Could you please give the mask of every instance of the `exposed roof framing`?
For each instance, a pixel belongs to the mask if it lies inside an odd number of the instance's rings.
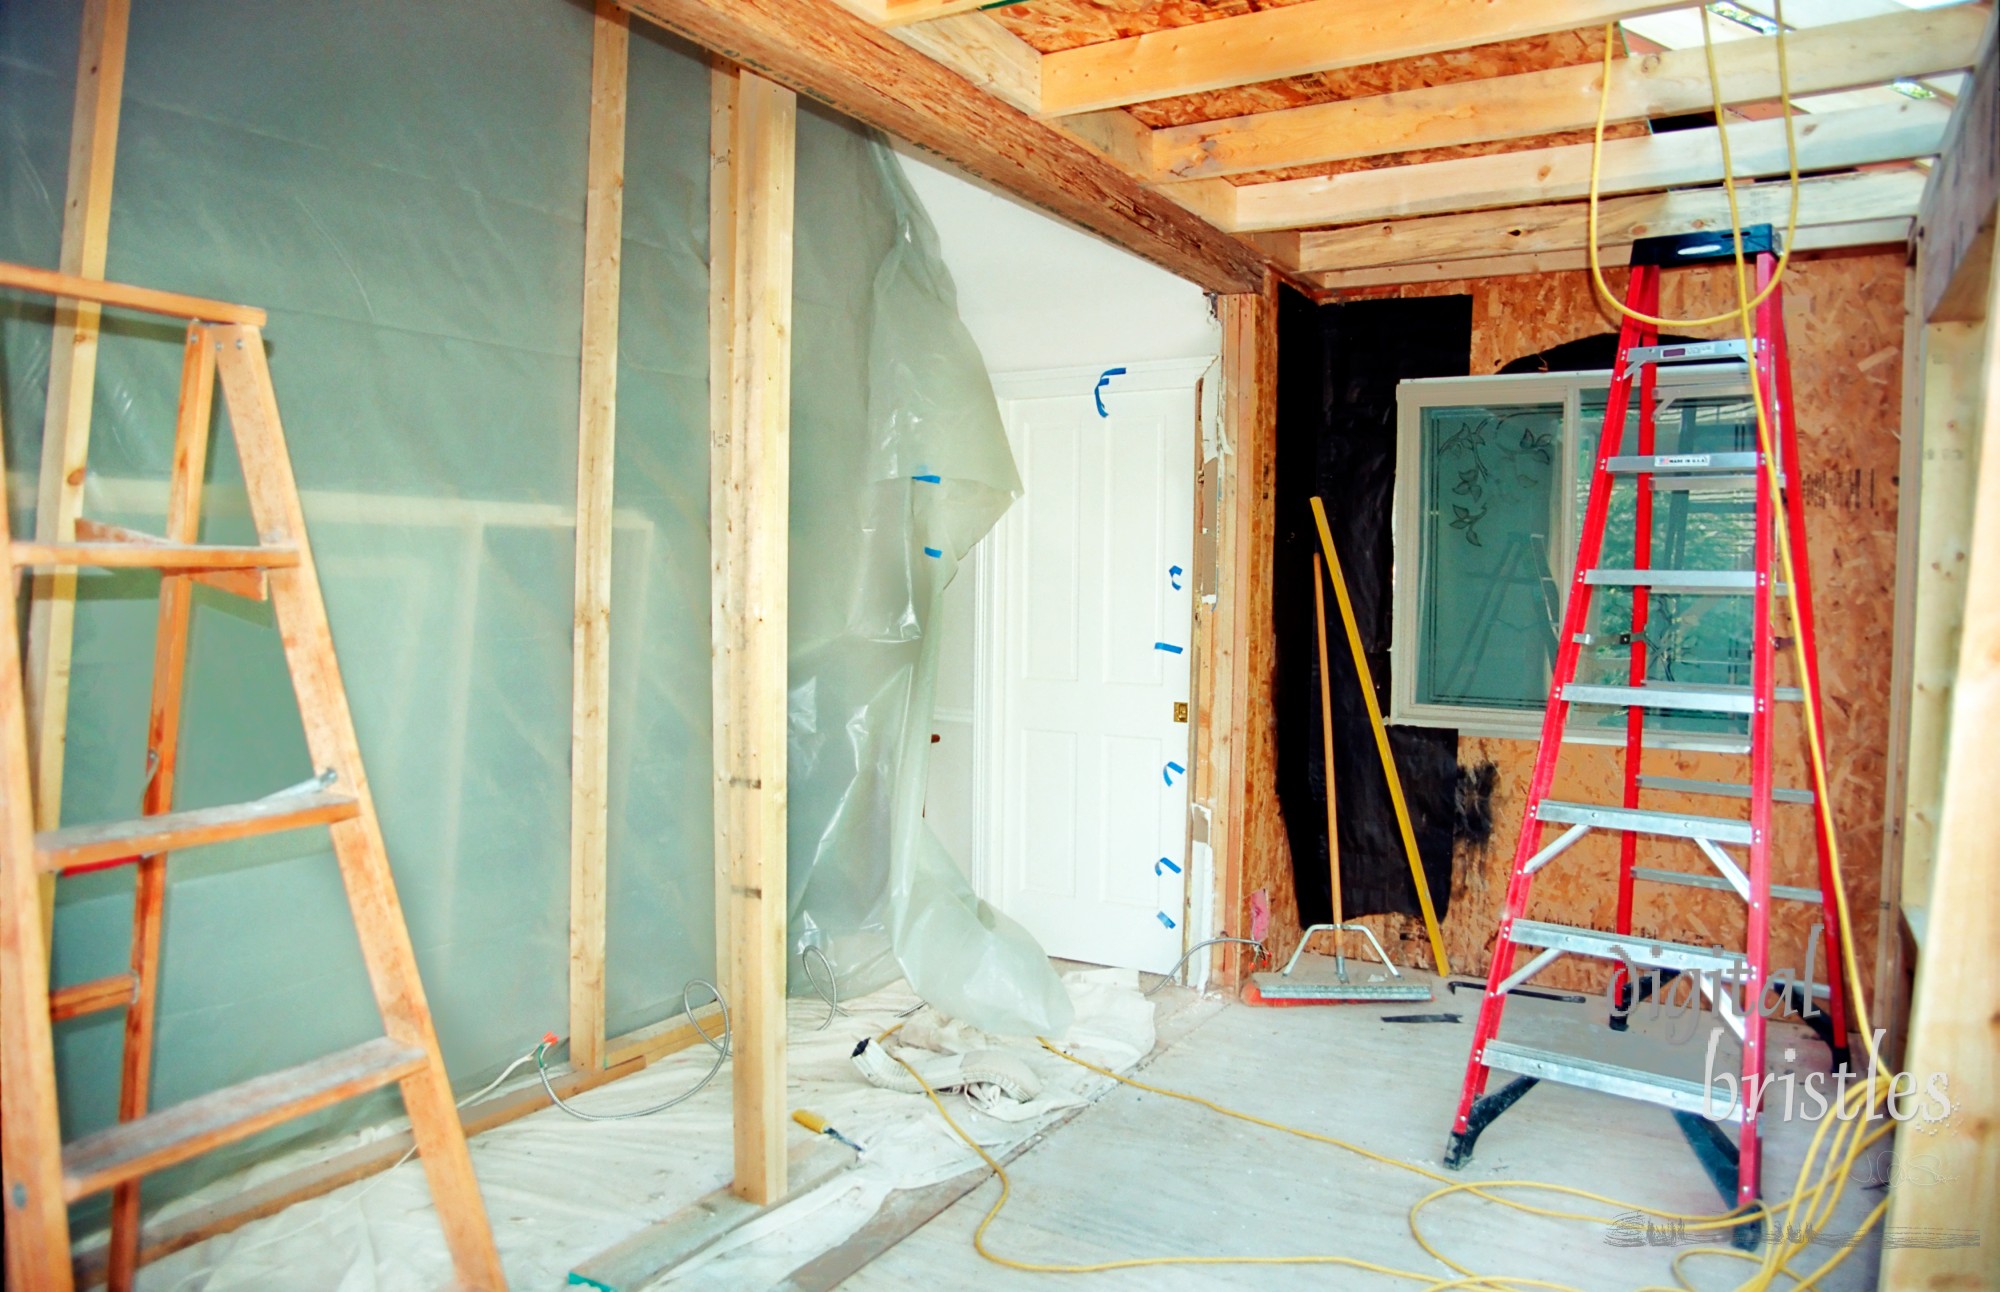
[[[1384,61],[1567,29],[1677,6],[1657,0],[1520,0],[1503,6],[1484,0],[1309,0],[1302,3],[1177,27],[1044,56],[1042,74],[1042,110],[1052,115],[1126,105],[1137,102]]]
[[[1215,292],[1259,291],[1269,274],[1262,255],[1078,143],[826,0],[620,0],[628,10],[790,88],[927,149],[1081,227],[1092,230]]]
[[[1276,230],[1485,209],[1587,195],[1593,146],[1580,144],[1521,153],[1505,153],[1237,188],[1233,227],[1240,231]],[[1908,102],[1897,106],[1795,118],[1799,167],[1805,173],[1912,159],[1936,154],[1949,116],[1930,103]],[[1605,142],[1600,163],[1600,192],[1621,194],[1719,182],[1724,178],[1721,133],[1712,127]],[[1731,167],[1737,177],[1785,175],[1789,166],[1785,121],[1774,119],[1732,125],[1728,131]]]
[[[1689,25],[1696,8],[1684,0],[1153,0],[1033,0],[997,8],[987,0],[623,0],[634,8],[835,106],[945,155],[985,179],[1204,283],[1243,291],[1266,248],[1273,266],[1308,286],[1402,272],[1435,277],[1444,264],[1506,272],[1571,265],[1584,245],[1570,203],[1587,192],[1598,102],[1602,24],[1633,19],[1652,32]],[[1923,161],[1939,153],[1951,105],[1889,93],[1891,84],[1949,83],[1972,66],[1994,10],[1985,2],[1912,10],[1901,0],[1792,0],[1786,49],[1792,102],[1815,109],[1796,116],[1802,195],[1799,247],[1907,239],[1922,172],[1832,180],[1847,171]],[[1724,172],[1720,133],[1712,127],[1650,133],[1649,124],[1711,108],[1707,58],[1698,46],[1614,59],[1601,167],[1607,261],[1639,230],[1712,227]],[[1774,38],[1721,23],[1715,52],[1736,179],[1781,177],[1789,167]],[[722,28],[758,29],[748,58],[713,39]],[[1755,212],[1790,199],[1751,187],[1743,200]],[[1358,229],[1284,239],[1256,235],[1360,225]],[[1478,210],[1493,213],[1449,226],[1436,218]],[[1770,0],[1743,0],[1745,10],[1768,13]],[[821,29],[799,30],[817,11]]]
[[[1378,154],[1503,140],[1592,127],[1599,106],[1600,68],[1583,64],[1171,127],[1150,132],[1152,180],[1221,176]],[[1794,95],[1884,84],[1899,77],[1968,66],[1987,18],[1980,9],[1959,7],[1867,19],[1800,31],[1787,39],[1789,77]],[[1617,61],[1612,75],[1609,120],[1619,122],[1708,110],[1713,100],[1703,50],[1692,49]],[[1779,96],[1774,40],[1765,38],[1717,46],[1716,54],[1724,101],[1733,106]]]

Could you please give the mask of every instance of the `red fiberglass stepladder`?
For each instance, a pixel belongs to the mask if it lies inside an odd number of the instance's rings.
[[[1800,692],[1775,686],[1775,597],[1794,596],[1807,676],[1817,702],[1819,684],[1794,412],[1779,290],[1774,288],[1756,309],[1753,344],[1741,340],[1660,345],[1656,326],[1627,317],[1622,328],[1522,831],[1446,1160],[1455,1169],[1470,1159],[1479,1133],[1539,1081],[1548,1080],[1661,1105],[1670,1111],[1727,1201],[1745,1210],[1760,1202],[1759,1100],[1737,1094],[1765,1088],[1765,990],[1778,990],[1827,1038],[1836,1068],[1846,1063],[1846,1007],[1840,973],[1834,972],[1823,1012],[1793,983],[1772,984],[1768,954],[1772,899],[1819,903],[1830,948],[1840,944],[1824,821],[1818,827],[1819,890],[1774,887],[1770,879],[1773,802],[1812,802],[1811,793],[1773,789],[1774,705]],[[1741,1079],[1731,1088],[1505,1041],[1497,1037],[1508,995],[1567,953],[1616,962],[1618,1002],[1624,1009],[1677,974],[1690,974],[1741,1042]],[[1761,451],[1658,454],[1655,443],[1656,384],[1663,364],[1698,364],[1722,374],[1753,368],[1777,455],[1781,497],[1774,496]],[[1693,686],[1648,679],[1646,629],[1652,594],[1753,597],[1749,687]],[[1755,489],[1754,565],[1750,570],[1652,569],[1653,494],[1716,488],[1726,482]],[[1748,716],[1748,785],[1641,776],[1645,715],[1666,710]],[[1615,931],[1527,920],[1534,876],[1593,829],[1621,834]],[[1631,932],[1635,880],[1733,890],[1748,906],[1742,952],[1661,941]],[[1562,802],[1551,796],[1570,705],[1623,707],[1627,714],[1622,804]],[[1626,304],[1638,313],[1657,316],[1662,268],[1734,261],[1730,237],[1709,234],[1649,239],[1635,243]],[[1629,588],[1632,606],[1626,685],[1578,684],[1581,648],[1593,644],[1589,629],[1593,593],[1607,587]],[[1636,487],[1633,569],[1605,568],[1601,560],[1614,487],[1624,479]],[[1634,867],[1641,834],[1689,840],[1720,875]],[[1698,815],[1641,804],[1644,789],[1748,800],[1748,818]],[[1759,292],[1771,283],[1778,261],[1771,228],[1758,225],[1741,235]],[[1776,576],[1776,525],[1786,525],[1798,586],[1785,589]],[[1507,1087],[1485,1093],[1493,1069],[1519,1074]],[[1736,1229],[1738,1245],[1755,1246],[1760,1226],[1751,1222]],[[1624,444],[1636,385],[1636,446]],[[1741,1132],[1733,1144],[1715,1120],[1737,1121]],[[1743,1009],[1718,982],[1741,984]],[[1748,848],[1747,869],[1730,854],[1730,846]],[[1555,839],[1543,839],[1550,824],[1566,827]],[[1522,947],[1536,952],[1517,967]]]

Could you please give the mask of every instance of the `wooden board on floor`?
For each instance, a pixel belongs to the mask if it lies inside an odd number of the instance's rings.
[[[735,1229],[813,1190],[860,1162],[855,1151],[824,1136],[814,1135],[796,1141],[789,1150],[788,1175],[792,1183],[787,1195],[764,1206],[744,1200],[728,1188],[717,1190],[571,1269],[569,1284],[614,1292],[636,1292],[675,1266],[695,1257]]]

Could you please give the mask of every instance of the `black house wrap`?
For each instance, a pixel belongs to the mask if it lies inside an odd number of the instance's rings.
[[[1468,375],[1473,305],[1470,296],[1371,300],[1318,306],[1287,290],[1280,301],[1278,357],[1275,528],[1273,559],[1279,804],[1291,847],[1300,917],[1304,924],[1330,921],[1319,688],[1312,577],[1318,539],[1308,499],[1323,497],[1383,712],[1389,710],[1392,544],[1397,382],[1405,379]],[[1326,595],[1344,914],[1420,913],[1392,804],[1331,587]],[[1441,921],[1447,913],[1461,779],[1474,799],[1491,790],[1492,778],[1460,773],[1456,731],[1392,727],[1389,733],[1436,911]],[[1486,816],[1483,803],[1470,803],[1475,819]]]

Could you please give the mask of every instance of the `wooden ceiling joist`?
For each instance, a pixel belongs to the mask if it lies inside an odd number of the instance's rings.
[[[1266,235],[1260,240],[1282,265],[1295,271],[1314,272],[1386,267],[1417,262],[1467,260],[1585,250],[1589,237],[1587,203],[1569,203],[1508,210],[1439,216],[1310,232]],[[1798,221],[1800,229],[1896,219],[1907,222],[1917,214],[1926,176],[1911,169],[1807,179],[1798,187]],[[1646,237],[1727,230],[1732,226],[1727,195],[1720,187],[1612,199],[1599,204],[1599,245],[1625,244]],[[1788,221],[1792,186],[1776,181],[1739,188],[1738,207],[1744,226],[1768,223],[1782,230]]]
[[[629,11],[796,91],[935,153],[1072,224],[1092,230],[1208,290],[1225,293],[1262,291],[1270,269],[1263,255],[1077,141],[974,86],[970,81],[845,10],[821,0],[620,0]]]
[[[1588,269],[1588,257],[1585,249],[1508,255],[1462,260],[1433,261],[1305,274],[1296,280],[1322,291],[1341,291],[1395,285],[1517,275],[1568,272]],[[1910,238],[1913,222],[1910,218],[1895,218],[1801,228],[1792,245],[1795,252],[1903,245]],[[1608,242],[1600,246],[1599,263],[1606,270],[1628,265],[1632,248],[1631,242]]]
[[[1223,176],[1405,151],[1498,141],[1592,127],[1598,110],[1601,68],[1587,64],[1468,81],[1154,130],[1150,136],[1152,178],[1162,181]],[[1804,29],[1787,36],[1785,52],[1794,96],[1884,84],[1899,79],[1970,68],[1991,12],[1986,6],[1965,4]],[[1612,72],[1608,119],[1618,122],[1709,110],[1712,98],[1705,53],[1697,48],[1618,60]],[[1719,44],[1715,51],[1724,102],[1734,105],[1779,97],[1775,39],[1764,38]]]
[[[1592,146],[1587,143],[1239,187],[1235,193],[1235,230],[1273,231],[1514,206],[1586,196],[1589,190]],[[1889,107],[1796,117],[1798,168],[1807,173],[1925,157],[1939,152],[1949,114],[1933,102],[1911,102]],[[1611,195],[1721,182],[1724,172],[1718,131],[1711,127],[1608,142],[1603,145],[1601,192]],[[1774,119],[1732,125],[1728,132],[1733,172],[1739,178],[1785,174],[1788,165],[1785,121]]]
[[[1048,116],[1075,113],[1397,59],[1587,26],[1678,6],[1658,0],[1518,0],[1504,5],[1485,0],[1309,0],[1303,3],[1165,29],[1045,55],[1041,64],[1041,108]]]

